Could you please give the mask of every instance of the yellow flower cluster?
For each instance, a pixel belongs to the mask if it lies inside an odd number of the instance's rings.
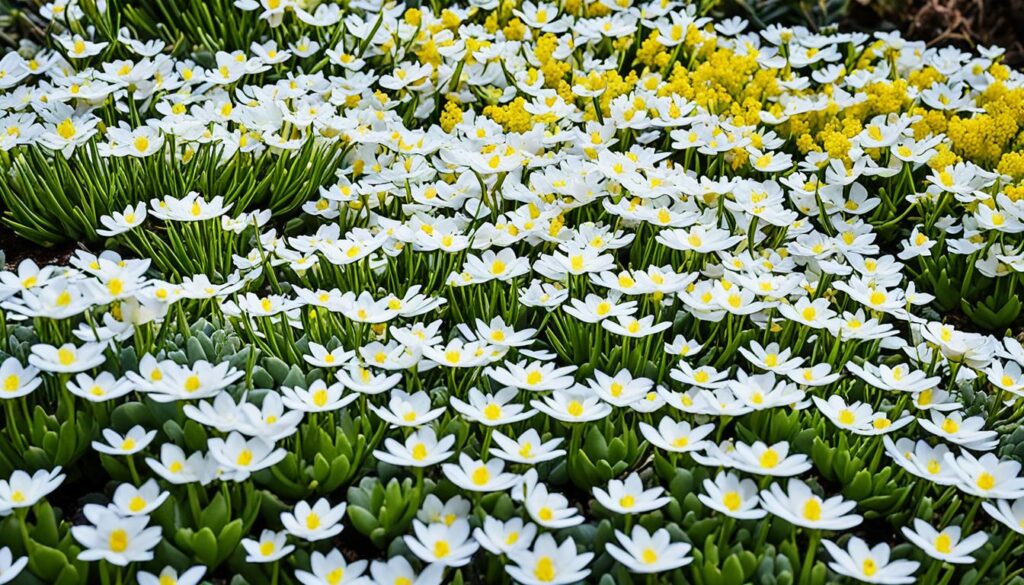
[[[454,101],[448,100],[440,116],[440,127],[447,133],[451,133],[454,127],[463,121],[463,112],[458,104]]]
[[[525,110],[526,100],[522,97],[517,97],[509,103],[505,105],[498,105],[494,104],[486,106],[483,111],[484,115],[491,119],[496,123],[501,125],[506,130],[512,132],[527,132],[533,127],[533,116]]]
[[[1009,152],[1002,155],[997,166],[997,170],[1002,174],[1008,175],[1016,179],[1024,178],[1024,152]]]
[[[993,165],[999,160],[1005,149],[1018,133],[1019,121],[1024,119],[1024,89],[1009,89],[1000,81],[989,86],[979,98],[979,103],[984,105],[985,113],[966,117],[954,116],[949,122],[947,133],[957,153],[980,164]]]
[[[571,65],[567,62],[555,60],[552,56],[558,44],[558,37],[553,34],[545,34],[538,39],[536,43],[534,54],[541,64],[541,71],[544,76],[544,85],[554,89],[558,89],[565,75],[571,69]],[[568,97],[571,99],[571,91]]]

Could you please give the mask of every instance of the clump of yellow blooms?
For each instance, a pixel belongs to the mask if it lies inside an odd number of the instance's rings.
[[[404,15],[404,19],[406,23],[412,26],[417,26],[420,24],[422,17],[422,13],[419,9],[415,8],[410,8],[406,10]]]
[[[605,90],[599,98],[600,107],[605,115],[610,114],[610,105],[612,100],[631,91],[637,85],[639,78],[635,71],[630,71],[624,79],[617,71],[610,71],[604,74],[604,84]],[[584,118],[587,120],[596,120],[597,118],[592,106],[586,110]]]
[[[1008,185],[1004,187],[1004,194],[1013,202],[1024,200],[1024,183],[1019,183],[1021,184]]]
[[[544,35],[537,39],[534,52],[535,56],[541,64],[541,71],[544,76],[544,85],[554,89],[558,89],[558,84],[569,71],[571,67],[570,63],[553,59],[553,54],[557,47],[558,43],[558,36],[549,33]]]
[[[919,90],[925,89],[937,82],[941,82],[945,80],[945,76],[933,67],[928,66],[920,69],[916,69],[910,72],[908,76],[909,83]]]
[[[462,21],[460,17],[453,11],[445,9],[441,15],[441,22],[444,28],[455,31],[460,25]]]
[[[522,97],[517,97],[509,103],[505,105],[489,105],[484,108],[483,114],[499,124],[508,131],[526,133],[533,127],[533,116],[525,110],[526,100]]]
[[[776,94],[776,80],[773,73],[761,70],[753,54],[741,55],[727,49],[714,49],[706,59],[692,69],[677,61],[665,83],[659,91],[660,95],[678,94],[714,112],[729,112],[735,115],[751,114],[756,117],[761,111],[763,98]],[[734,103],[739,106],[734,110]]]
[[[1018,133],[1020,121],[1024,119],[1024,89],[1008,89],[1001,81],[990,85],[978,99],[978,103],[983,105],[985,113],[966,117],[954,116],[949,122],[947,133],[953,144],[953,150],[979,164],[993,165],[998,162],[1005,149]]]
[[[916,107],[911,110],[911,114],[922,118],[913,124],[914,138],[921,141],[930,135],[937,135],[945,133],[948,125],[948,119],[946,113],[940,110],[933,110],[921,107]]]
[[[455,126],[463,121],[463,112],[459,105],[453,100],[448,100],[445,105],[440,117],[440,126],[445,132],[450,133]]]
[[[997,171],[1016,179],[1024,178],[1024,152],[1009,152],[1002,155],[997,166]]]
[[[670,57],[670,52],[659,41],[659,31],[655,28],[641,43],[636,52],[635,57],[636,61],[644,65],[655,68],[660,69],[664,67],[668,64]]]
[[[940,143],[936,148],[936,152],[928,162],[928,166],[935,170],[940,170],[962,161],[961,157],[949,149],[948,145],[944,143]]]
[[[847,109],[848,115],[863,119],[867,119],[876,115],[904,112],[911,101],[907,95],[907,80],[899,79],[891,82],[877,82],[867,85],[864,89],[867,99],[863,103],[855,105]]]
[[[518,18],[512,18],[502,29],[506,39],[520,41],[525,39],[528,29],[524,23]]]

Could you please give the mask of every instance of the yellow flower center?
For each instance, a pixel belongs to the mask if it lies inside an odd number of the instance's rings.
[[[484,417],[491,421],[498,420],[502,414],[502,410],[500,406],[494,403],[489,403],[483,410]]]
[[[425,459],[427,455],[427,450],[426,446],[422,443],[417,443],[410,452],[414,460],[421,461]]]
[[[124,552],[128,547],[129,542],[127,532],[123,529],[117,528],[110,533],[108,544],[111,551],[118,553]]]
[[[344,569],[339,567],[332,570],[325,575],[325,581],[330,585],[339,585],[344,577]]]
[[[313,512],[311,512],[307,515],[305,524],[309,530],[314,530],[318,528],[321,524],[319,515]]]
[[[992,489],[995,485],[995,477],[991,474],[987,472],[982,472],[978,477],[976,483],[977,487],[982,490],[987,491]]]
[[[550,582],[554,581],[556,574],[553,560],[547,556],[542,556],[536,561],[533,573],[537,580],[541,582]]]
[[[949,434],[954,434],[958,432],[959,428],[959,424],[954,420],[950,418],[946,418],[943,423],[942,426],[943,431]]]
[[[821,520],[822,509],[820,500],[815,497],[810,497],[804,504],[802,513],[804,518],[810,521],[815,522]]]
[[[873,576],[877,571],[877,565],[873,559],[869,558],[863,561],[862,566],[862,570],[863,574],[869,577]]]
[[[236,464],[239,466],[244,467],[248,466],[252,463],[253,455],[252,451],[248,449],[243,449],[238,455],[236,459]]]
[[[313,399],[314,404],[319,407],[323,407],[327,403],[328,397],[328,392],[324,389],[320,389],[314,392]]]
[[[723,503],[728,510],[735,511],[739,509],[742,503],[742,499],[738,492],[734,491],[729,491],[724,494],[723,499]]]
[[[75,360],[76,356],[74,351],[70,349],[66,348],[60,348],[57,353],[59,364],[66,366],[71,365]]]
[[[56,130],[59,135],[66,140],[69,140],[75,136],[78,131],[70,118],[63,121],[58,124]]]
[[[480,465],[473,473],[471,477],[473,483],[478,486],[483,486],[488,484],[490,480],[490,473],[486,466]]]
[[[839,412],[838,417],[840,423],[848,426],[853,425],[855,421],[855,417],[854,413],[850,410],[844,408]]]

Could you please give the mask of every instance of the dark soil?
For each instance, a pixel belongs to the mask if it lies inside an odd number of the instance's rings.
[[[9,270],[14,269],[23,259],[30,259],[40,266],[54,263],[64,265],[73,254],[78,246],[73,243],[60,244],[52,247],[45,247],[17,236],[8,227],[0,227],[0,249],[4,254],[4,264],[2,268]]]
[[[1024,67],[1024,0],[850,0],[849,11],[843,22],[845,26],[868,32],[878,30],[900,30],[906,38],[925,41],[930,46],[954,45],[964,50],[975,50],[980,46],[998,46],[1007,50],[1003,61],[1016,68]]]

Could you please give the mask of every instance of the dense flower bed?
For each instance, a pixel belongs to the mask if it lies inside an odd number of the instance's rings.
[[[39,9],[52,24],[46,48],[27,43],[0,58],[0,197],[5,225],[34,246],[78,243],[68,266],[21,262],[1,274],[0,583],[140,585],[547,583],[819,584],[852,580],[873,583],[1024,583],[1024,429],[1020,283],[1024,269],[1024,78],[989,47],[970,54],[881,34],[818,33],[775,26],[754,33],[741,19],[710,20],[701,7],[669,1],[567,0],[559,5],[497,0],[431,6],[302,0],[57,0]]]

